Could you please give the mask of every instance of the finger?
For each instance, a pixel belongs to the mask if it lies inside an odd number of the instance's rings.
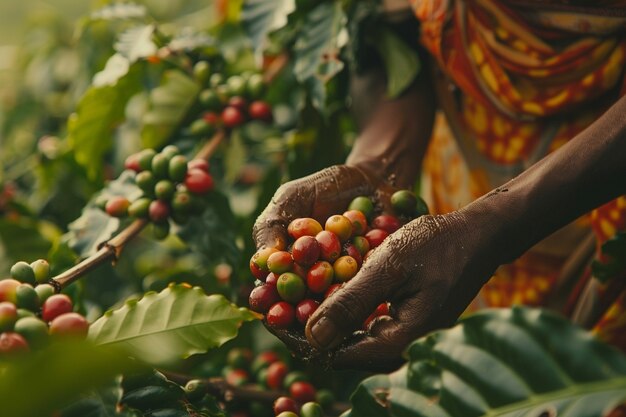
[[[355,330],[361,328],[363,323],[381,302],[388,300],[395,291],[398,284],[397,278],[401,274],[385,255],[386,250],[381,250],[371,256],[371,257],[358,274],[323,302],[308,321],[304,331],[311,345],[320,350],[331,349],[338,345],[350,334]]]

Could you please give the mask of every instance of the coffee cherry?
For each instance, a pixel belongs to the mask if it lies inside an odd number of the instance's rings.
[[[365,255],[363,258],[364,263],[365,262],[373,252],[373,249],[370,249]]]
[[[332,284],[327,290],[324,294],[324,299],[328,298],[330,296],[339,289],[341,288],[342,284],[338,283],[336,284]]]
[[[292,257],[290,253],[286,251],[280,251],[272,253],[268,258],[267,261],[267,266],[269,271],[277,274],[281,274],[287,272],[291,270],[293,265],[293,261]]]
[[[342,256],[335,261],[333,265],[334,275],[337,280],[341,282],[345,282],[349,280],[357,274],[358,270],[358,265],[355,259],[349,256]]]
[[[388,237],[389,233],[381,229],[373,229],[366,233],[365,238],[367,239],[371,249],[373,249],[380,245],[384,240],[384,239]],[[366,255],[365,259],[368,257]]]
[[[289,389],[290,397],[294,399],[296,402],[303,403],[315,401],[316,397],[316,391],[312,384],[308,382],[300,381],[291,385]]]
[[[37,283],[44,283],[48,281],[50,273],[50,266],[48,262],[44,259],[39,259],[29,264],[32,269]]]
[[[157,222],[152,224],[152,233],[154,238],[158,240],[162,240],[168,237],[170,232],[170,225],[168,221],[164,221],[162,222]]]
[[[210,124],[203,118],[193,121],[189,127],[189,134],[196,136],[206,135],[208,136],[212,134],[214,127]]]
[[[302,236],[295,241],[292,247],[292,255],[294,262],[304,267],[308,267],[314,264],[319,258],[321,251],[320,245],[316,238],[311,236]]]
[[[252,119],[268,122],[272,121],[272,111],[271,106],[267,103],[263,101],[255,101],[250,104],[248,109],[248,113]]]
[[[24,308],[33,311],[38,311],[40,303],[37,293],[33,287],[29,284],[24,283],[16,288],[16,306],[19,308]]]
[[[17,320],[17,310],[16,306],[12,303],[7,301],[2,301],[4,302],[0,302],[0,332],[11,330],[13,326]]]
[[[335,398],[333,394],[330,390],[326,389],[320,389],[322,390],[318,390],[316,397],[316,401],[321,407],[326,409],[331,407],[335,400]]]
[[[227,383],[233,386],[241,386],[249,381],[249,374],[245,370],[241,369],[234,369],[226,373],[225,378]]]
[[[268,387],[272,389],[277,390],[281,389],[284,379],[289,372],[289,369],[285,363],[281,361],[277,361],[268,366],[267,383]]]
[[[23,352],[27,352],[30,350],[27,341],[20,334],[13,332],[5,332],[0,335],[0,354],[11,354]]]
[[[192,379],[187,382],[184,387],[186,398],[191,402],[195,402],[199,401],[203,398],[206,393],[207,385],[203,380],[199,379]]]
[[[365,237],[361,236],[355,236],[353,239],[352,243],[354,246],[359,252],[364,259],[365,254],[370,250],[370,246],[369,242]]]
[[[373,217],[374,211],[374,206],[371,200],[367,197],[363,196],[359,196],[352,200],[348,207],[348,210],[357,210],[362,212],[368,220]]]
[[[279,276],[278,274],[270,273],[266,276],[265,281],[265,282],[267,285],[271,285],[275,287],[276,287],[278,280]]]
[[[125,217],[128,213],[128,208],[130,204],[129,200],[125,197],[121,196],[114,196],[110,198],[105,207],[105,210],[107,214],[113,217],[118,217],[116,218]]]
[[[254,256],[254,254],[249,263],[249,268],[252,274],[255,278],[256,279],[261,281],[265,281],[268,271],[263,271],[253,260]]]
[[[149,219],[156,223],[161,223],[166,221],[170,213],[170,209],[168,205],[164,202],[160,200],[155,200],[150,203],[149,208]]]
[[[306,292],[306,286],[302,278],[293,273],[288,272],[280,275],[276,286],[278,293],[282,299],[291,303],[294,304],[302,300]]]
[[[52,285],[48,284],[41,284],[37,286],[36,285],[35,290],[38,296],[40,304],[43,304],[50,296],[54,295],[55,291],[54,287]]]
[[[229,77],[226,81],[229,96],[241,96],[245,95],[246,91],[246,83],[243,77],[238,75],[234,75]]]
[[[243,97],[239,96],[232,96],[228,101],[228,106],[236,108],[238,110],[243,113],[246,111],[247,103],[245,99]]]
[[[339,239],[342,243],[347,241],[351,237],[353,232],[352,223],[347,217],[340,215],[333,215],[328,218],[325,224],[325,230],[334,233]]]
[[[264,87],[265,87],[262,75],[258,74],[251,74],[246,83],[246,90],[248,97],[255,99],[259,97],[263,94]]]
[[[199,169],[208,173],[209,169],[209,162],[204,159],[200,158],[196,158],[188,162],[187,167],[188,170]]]
[[[266,316],[267,323],[272,327],[280,329],[286,329],[290,327],[293,323],[295,319],[295,312],[294,307],[290,304],[284,301],[280,301],[273,305],[269,310]]]
[[[83,316],[77,313],[70,312],[57,316],[50,324],[50,334],[53,335],[86,337],[89,329],[89,324]]]
[[[291,272],[292,272],[304,279],[305,281],[308,273],[308,269],[296,263],[293,263]]]
[[[155,195],[159,200],[168,201],[171,199],[174,194],[175,190],[174,184],[169,180],[159,180],[155,186]]]
[[[362,264],[363,261],[362,256],[356,247],[352,244],[349,244],[349,243],[344,245],[342,254],[344,254],[353,258],[354,258],[357,263],[357,267],[360,268]]]
[[[180,150],[177,146],[173,145],[167,145],[161,150],[161,154],[162,154],[168,157],[169,159],[180,154]]]
[[[314,293],[323,293],[332,283],[334,276],[333,266],[329,263],[325,261],[318,261],[309,270],[306,277],[307,288]]]
[[[154,187],[156,183],[156,180],[154,176],[151,171],[142,171],[135,176],[135,182],[140,189],[151,196],[154,191]]]
[[[161,153],[154,155],[151,165],[151,170],[156,179],[164,179],[168,177],[169,165],[170,158],[168,155]]]
[[[399,190],[392,194],[390,201],[393,209],[395,213],[403,215],[412,216],[417,208],[417,199],[415,194],[408,190]]]
[[[185,184],[189,191],[196,194],[203,194],[210,191],[214,188],[214,183],[213,179],[210,174],[202,170],[198,169],[190,169],[187,173]]]
[[[321,405],[315,402],[308,402],[303,404],[300,411],[300,417],[324,417],[324,413]]]
[[[423,215],[425,215],[429,214],[429,210],[427,205],[425,201],[417,195],[417,205],[416,210],[414,214],[414,218],[417,218]]]
[[[228,352],[226,360],[227,365],[239,369],[247,369],[249,365],[253,358],[253,354],[251,350],[247,348],[233,348]]]
[[[366,233],[368,227],[367,223],[367,219],[363,213],[363,212],[356,210],[349,210],[345,212],[344,211],[343,216],[349,219],[352,224],[352,236],[361,236]]]
[[[176,192],[173,197],[171,204],[173,212],[180,215],[185,215],[191,212],[192,207],[193,203],[192,196],[187,192]]]
[[[138,159],[139,165],[142,171],[151,170],[153,157],[156,155],[156,151],[152,149],[145,149],[138,153]]]
[[[140,172],[141,171],[141,167],[139,163],[139,155],[140,154],[136,153],[128,156],[125,161],[124,165],[125,169],[128,169],[136,172]]]
[[[278,293],[275,285],[264,284],[256,287],[251,291],[249,298],[249,305],[252,310],[263,314],[267,313],[271,306],[280,301],[280,297]]]
[[[284,411],[277,415],[276,417],[299,417],[297,413],[289,411]]]
[[[269,367],[269,365],[280,360],[280,357],[273,351],[264,351],[257,355],[254,359],[252,363],[251,368],[252,372],[256,374],[262,369]]]
[[[35,275],[33,270],[31,266],[27,263],[22,261],[16,263],[11,267],[10,272],[11,277],[16,280],[21,282],[30,283],[35,283]]]
[[[306,299],[298,303],[295,310],[296,318],[302,325],[306,325],[309,318],[315,311],[319,306],[319,302],[311,299]]]
[[[18,320],[15,324],[14,331],[24,337],[30,346],[37,347],[43,346],[48,339],[48,327],[46,323],[35,317],[26,317]]]
[[[293,413],[297,416],[299,408],[296,402],[291,398],[283,396],[276,399],[273,406],[273,409],[276,416],[289,412]]]
[[[209,111],[210,112],[207,112],[203,113],[202,118],[210,127],[214,128],[218,126],[221,122],[220,117],[217,113]]]
[[[279,250],[270,247],[266,247],[258,250],[251,258],[251,264],[254,263],[261,271],[266,272],[266,277],[269,271],[267,263],[269,256]],[[254,270],[253,273],[254,275]]]
[[[298,218],[289,223],[287,230],[289,235],[295,240],[303,236],[315,236],[324,229],[322,227],[315,219],[309,218]]]
[[[396,217],[389,215],[383,215],[378,216],[373,219],[372,224],[372,228],[376,229],[380,229],[385,231],[389,234],[391,234],[398,230],[401,226],[400,221]]]
[[[63,314],[71,312],[73,308],[72,301],[67,295],[63,294],[55,294],[50,297],[43,303],[42,310],[42,317],[44,321],[49,322],[53,320],[57,317]]]
[[[216,111],[220,109],[222,105],[222,103],[219,96],[214,90],[210,89],[206,89],[201,92],[199,96],[199,100],[203,107],[212,110]]]
[[[194,77],[201,85],[205,84],[208,80],[211,74],[210,64],[206,61],[198,61],[193,67],[193,73]]]
[[[221,114],[221,117],[225,127],[230,128],[234,128],[244,123],[245,119],[241,111],[234,107],[229,106],[224,109]]]
[[[363,325],[363,330],[368,330],[372,321],[378,317],[382,316],[389,315],[389,307],[388,303],[381,303],[376,309],[365,321]]]
[[[15,303],[16,299],[15,293],[18,286],[22,283],[14,279],[4,279],[0,281],[0,301],[7,301]]]
[[[319,244],[320,250],[320,258],[329,262],[333,262],[340,257],[341,249],[341,244],[339,238],[333,233],[325,230],[317,234],[315,238]]]
[[[187,158],[182,155],[176,155],[169,160],[168,173],[169,178],[173,181],[180,182],[185,180],[187,172]]]
[[[285,377],[283,381],[283,388],[287,390],[288,390],[291,385],[296,382],[301,381],[309,382],[310,380],[307,374],[301,371],[290,371]]]
[[[147,218],[149,214],[149,207],[151,203],[151,200],[147,198],[139,198],[130,204],[128,208],[128,213],[131,217],[138,218]]]
[[[209,78],[209,85],[214,88],[223,83],[224,82],[224,78],[223,74],[219,73],[213,73]]]
[[[17,320],[18,320],[25,317],[35,317],[35,313],[33,311],[26,309],[22,308],[18,308],[17,311]]]

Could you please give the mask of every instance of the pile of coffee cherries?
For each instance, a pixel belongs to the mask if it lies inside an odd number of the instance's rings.
[[[13,265],[10,272],[11,278],[0,280],[0,360],[20,352],[25,352],[45,346],[52,337],[63,336],[74,336],[83,338],[87,335],[89,324],[83,316],[73,311],[73,303],[69,296],[62,294],[56,294],[53,286],[47,283],[50,273],[49,263],[45,260],[40,259],[30,264],[21,261]]]
[[[304,325],[323,300],[355,276],[372,251],[406,222],[428,212],[424,202],[408,190],[401,190],[392,195],[390,202],[395,214],[375,214],[374,204],[369,197],[361,196],[354,199],[342,215],[333,215],[326,220],[324,227],[313,218],[297,218],[288,225],[287,232],[291,239],[288,250],[283,251],[273,248],[263,248],[256,252],[250,260],[250,269],[257,282],[249,297],[250,308],[265,315],[268,326],[281,330]],[[389,314],[389,303],[381,303],[363,324],[365,331],[375,318]]]
[[[155,238],[162,239],[168,236],[170,228],[169,218],[179,225],[187,222],[190,216],[198,214],[202,212],[204,205],[203,197],[214,188],[214,181],[209,171],[209,163],[203,159],[195,159],[188,161],[186,157],[181,154],[177,147],[171,145],[166,147],[159,153],[151,149],[145,149],[128,157],[125,163],[125,167],[136,172],[135,181],[138,187],[143,191],[143,195],[131,202],[124,196],[118,196],[97,199],[96,204],[111,216],[121,218],[128,217],[149,219],[152,223]]]
[[[259,353],[255,358],[250,349],[236,348],[230,350],[227,357],[227,366],[223,369],[222,373],[229,385],[238,386],[254,384],[261,389],[269,389],[277,391],[285,391],[289,395],[279,397],[274,403],[273,408],[275,416],[286,417],[323,417],[323,408],[330,406],[334,400],[333,394],[326,389],[317,390],[311,382],[307,374],[296,370],[291,370],[289,366],[276,352],[270,350]],[[236,410],[230,415],[265,415],[261,410],[266,409],[267,405],[254,403],[249,405],[248,410]]]
[[[231,129],[239,126],[250,120],[256,120],[264,122],[271,122],[273,118],[271,105],[260,99],[264,89],[264,83],[262,75],[255,73],[245,73],[241,75],[234,75],[226,78],[223,74],[213,72],[208,79],[208,87],[200,92],[199,101],[204,111],[200,118],[191,123],[188,131],[193,135],[211,135],[219,128]]]

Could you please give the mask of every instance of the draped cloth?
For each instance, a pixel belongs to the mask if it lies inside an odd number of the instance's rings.
[[[550,152],[554,151],[592,123],[620,97],[626,93],[626,0],[587,1],[483,0],[412,0],[411,5],[421,24],[420,41],[437,63],[437,70],[433,72],[439,103],[445,114],[437,116],[434,133],[424,161],[423,193],[435,213],[446,213],[461,207],[518,174]],[[583,217],[530,250],[514,263],[501,266],[469,307],[470,311],[481,307],[517,304],[542,305],[553,297],[561,269],[578,246],[592,233],[596,239],[596,250],[619,231],[626,229],[626,197],[621,197]],[[611,297],[592,330],[600,337],[626,350],[626,293],[621,285],[618,298]],[[572,311],[579,297],[572,295],[565,311]],[[596,285],[594,291],[607,292],[607,285]],[[582,281],[576,287],[579,295],[586,284]],[[590,280],[588,267],[581,279]]]

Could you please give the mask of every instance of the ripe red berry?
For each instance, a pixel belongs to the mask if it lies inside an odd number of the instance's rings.
[[[289,369],[285,363],[281,361],[276,361],[270,365],[267,369],[267,385],[271,388],[277,390],[282,388],[284,377],[289,373]]]
[[[249,263],[249,268],[252,274],[255,278],[256,279],[263,281],[265,281],[268,274],[268,272],[263,270],[255,263],[254,262],[252,257]]]
[[[349,243],[344,245],[342,254],[344,254],[349,256],[355,259],[359,268],[361,267],[363,261],[361,253],[359,251],[354,244]]]
[[[338,237],[341,242],[345,242],[352,236],[353,232],[353,228],[351,220],[344,216],[340,215],[333,215],[328,218],[325,224],[325,230],[334,233]]]
[[[278,274],[270,273],[266,276],[265,282],[268,286],[269,285],[276,287],[279,276]]]
[[[226,373],[225,378],[227,383],[233,386],[240,386],[244,384],[249,381],[249,373],[242,369],[234,369]]]
[[[302,325],[306,325],[309,318],[315,311],[319,306],[319,302],[311,299],[305,299],[300,302],[296,307],[296,318]]]
[[[263,101],[255,101],[250,104],[248,111],[249,114],[252,119],[260,120],[268,122],[272,120],[272,111],[271,106],[267,103]]]
[[[358,210],[349,210],[345,212],[344,211],[343,216],[347,218],[351,221],[352,225],[352,229],[353,231],[352,236],[360,236],[366,233],[368,227],[367,223],[367,219],[363,213]]]
[[[190,169],[187,173],[185,184],[190,192],[198,194],[203,194],[210,191],[214,188],[214,183],[213,179],[211,175],[205,171],[198,169]]]
[[[311,236],[302,236],[295,241],[292,247],[292,257],[296,263],[304,267],[308,267],[314,264],[319,258],[321,249],[318,240]]]
[[[295,240],[303,236],[315,236],[323,230],[321,224],[312,218],[297,218],[292,221],[288,226],[287,230],[289,235]]]
[[[268,269],[272,272],[277,274],[281,274],[287,272],[291,270],[293,265],[293,261],[292,257],[290,253],[286,251],[280,251],[272,253],[268,258],[267,265]]]
[[[285,301],[280,301],[271,306],[266,316],[266,319],[269,325],[276,328],[283,329],[289,328],[293,323],[295,319],[295,311],[292,305]]]
[[[150,203],[149,208],[149,217],[153,222],[158,223],[164,222],[170,214],[170,209],[167,203],[163,201],[159,200],[155,200]]]
[[[75,312],[71,312],[60,315],[53,319],[50,325],[50,335],[56,335],[86,337],[89,329],[89,324],[85,317]]]
[[[342,285],[341,283],[337,283],[331,285],[324,294],[324,298],[326,299],[339,289],[340,289]]]
[[[125,197],[121,196],[113,196],[106,202],[105,209],[106,213],[113,217],[123,217],[127,215],[127,211],[130,204],[129,200]]]
[[[289,389],[290,396],[297,402],[301,403],[305,403],[311,401],[315,401],[316,397],[316,391],[312,384],[308,382],[304,381],[297,381],[292,384]]]
[[[205,122],[211,126],[215,126],[219,124],[220,120],[220,118],[218,114],[214,112],[205,112],[202,117]]]
[[[318,261],[309,270],[306,277],[307,286],[311,292],[318,293],[323,293],[331,284],[334,277],[334,273],[332,265],[325,261]]]
[[[393,233],[401,227],[400,221],[395,216],[387,215],[383,214],[378,216],[373,219],[372,224],[373,229],[380,229],[385,231],[389,234]]]
[[[44,303],[42,307],[42,319],[47,322],[49,322],[53,320],[57,317],[63,314],[71,312],[73,308],[72,301],[67,295],[63,294],[56,294],[49,297]]]
[[[283,396],[276,399],[274,403],[273,408],[275,416],[277,416],[284,412],[290,412],[298,414],[299,408],[296,402],[291,398]]]
[[[208,173],[209,169],[209,162],[204,159],[200,158],[197,158],[192,160],[187,163],[187,168],[188,170],[199,169]]]
[[[228,101],[228,106],[236,108],[238,110],[243,113],[246,111],[247,103],[247,102],[243,97],[239,96],[232,96]]]
[[[280,300],[280,298],[275,285],[264,284],[254,288],[251,292],[249,298],[249,305],[252,310],[260,313],[265,314],[270,308],[274,304]]]
[[[334,233],[325,230],[317,234],[315,238],[319,244],[320,248],[320,258],[329,262],[333,262],[340,257],[341,249],[341,244],[339,238]]]
[[[292,272],[299,276],[303,279],[306,280],[308,269],[296,263],[293,263],[292,268]]]
[[[368,330],[369,327],[372,321],[376,318],[382,316],[389,315],[389,307],[388,303],[381,303],[376,309],[365,321],[363,325],[363,330]]]
[[[373,249],[380,245],[389,235],[389,233],[381,229],[373,229],[366,233],[365,237],[368,241],[371,249]]]
[[[233,128],[243,124],[245,120],[243,115],[241,111],[235,107],[229,106],[222,111],[221,116],[223,122],[225,127],[229,128]]]
[[[25,338],[19,334],[14,332],[5,332],[0,335],[0,354],[9,354],[21,352],[29,352],[29,346]]]
[[[137,153],[130,155],[126,158],[125,163],[124,165],[126,169],[132,170],[136,172],[140,172],[142,170],[140,165],[139,162],[139,155],[140,154]]]

